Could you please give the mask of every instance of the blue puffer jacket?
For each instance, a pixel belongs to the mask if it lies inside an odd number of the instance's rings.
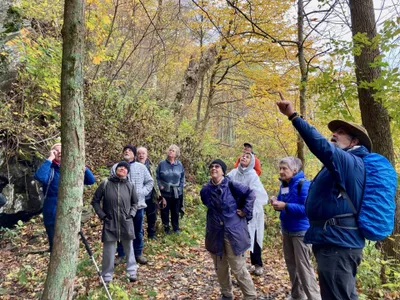
[[[365,169],[362,157],[369,154],[367,149],[363,146],[356,146],[346,151],[336,147],[325,138],[313,127],[304,120],[300,118],[295,118],[292,123],[298,131],[313,154],[322,162],[324,166],[314,179],[310,187],[306,203],[306,213],[310,221],[311,225],[306,234],[304,240],[305,243],[326,245],[331,244],[342,247],[353,248],[363,248],[365,245],[365,240],[358,229],[349,229],[328,225],[324,229],[323,225],[316,224],[342,214],[351,214],[352,210],[345,199],[341,195],[339,191],[338,185],[341,185],[347,192],[357,211],[360,209],[362,200],[365,181]],[[344,221],[340,225],[346,227],[351,227],[355,225],[353,220]]]
[[[247,223],[247,218],[251,219],[253,210],[253,206],[255,199],[255,195],[250,188],[237,182],[233,182],[233,187],[235,190],[235,194],[238,199],[243,199],[244,206],[239,209],[246,213],[246,217],[240,217],[236,212],[238,208],[236,201],[232,194],[228,184],[229,179],[225,177],[220,184],[214,185],[211,181],[204,185],[200,193],[203,204],[208,208],[207,215],[207,219],[206,238],[205,242],[207,250],[216,255],[222,256],[224,244],[224,236],[227,235],[235,255],[239,255],[249,249],[251,244]]]
[[[300,171],[287,183],[283,181],[279,191],[278,200],[282,201],[287,203],[285,210],[281,210],[280,214],[281,226],[284,231],[293,232],[305,231],[310,227],[309,222],[305,212],[305,206],[304,204],[307,196],[310,183],[308,180],[304,180],[299,195],[298,190],[298,185],[300,180],[305,179],[303,171]],[[286,193],[286,188],[288,190]]]
[[[58,195],[58,189],[60,174],[60,165],[53,163],[49,160],[46,160],[39,168],[35,173],[34,178],[42,184],[43,193],[45,194],[47,190],[47,195],[44,200],[43,207],[43,219],[45,225],[50,225],[55,224],[56,211]],[[94,176],[90,170],[86,167],[84,179],[84,184],[89,185],[94,184],[95,180]],[[54,176],[50,183],[49,188],[48,186],[52,167],[54,170]]]

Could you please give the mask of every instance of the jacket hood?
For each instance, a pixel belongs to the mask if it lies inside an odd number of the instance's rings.
[[[110,181],[115,182],[127,182],[128,180],[128,178],[127,177],[123,178],[121,178],[116,175],[111,175],[109,178]]]
[[[250,153],[251,158],[248,167],[244,168],[241,166],[240,161],[238,167],[238,169],[237,167],[239,173],[243,174],[247,173],[253,169],[255,164],[255,158],[253,153]]]

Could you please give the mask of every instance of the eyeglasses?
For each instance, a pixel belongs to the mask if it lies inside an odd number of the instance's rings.
[[[217,164],[212,164],[214,165],[210,165],[209,168],[210,170],[214,168],[217,169],[221,168],[221,166]]]

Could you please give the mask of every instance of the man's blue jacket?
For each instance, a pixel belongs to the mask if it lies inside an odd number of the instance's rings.
[[[333,225],[314,225],[338,215],[347,214],[351,214],[352,210],[345,199],[341,195],[339,189],[339,185],[345,189],[357,211],[360,209],[362,200],[365,181],[365,169],[362,157],[369,154],[368,150],[363,146],[356,146],[346,151],[336,147],[325,138],[313,127],[300,117],[293,119],[293,124],[313,154],[322,162],[324,166],[314,179],[310,187],[308,196],[306,202],[306,213],[310,221],[311,225],[306,234],[304,240],[305,243],[324,245],[331,244],[342,247],[351,248],[363,248],[365,244],[364,238],[358,229],[348,229],[343,227],[349,227],[354,226],[354,220],[348,224],[342,223],[342,227]]]

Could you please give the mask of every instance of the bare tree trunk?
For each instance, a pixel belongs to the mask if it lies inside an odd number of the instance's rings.
[[[76,266],[78,250],[78,234],[80,227],[83,187],[85,152],[84,129],[83,84],[84,38],[84,0],[65,0],[63,34],[63,50],[61,84],[61,110],[62,116],[61,121],[62,155],[61,174],[59,188],[54,243],[42,299],[73,299],[74,280],[76,273]]]
[[[365,82],[368,84],[379,78],[381,71],[379,66],[370,66],[380,54],[379,47],[363,44],[361,48],[361,54],[354,56],[355,62],[359,101],[362,119],[363,124],[368,131],[370,138],[372,139],[374,151],[385,156],[394,164],[395,160],[393,145],[390,128],[390,118],[388,112],[379,99],[375,99],[374,96],[377,91],[371,87],[366,86]],[[375,18],[373,0],[349,0],[352,24],[352,33],[355,45],[360,47],[360,43],[354,38],[358,34],[366,34],[370,41],[377,35]],[[383,243],[383,251],[388,255],[400,259],[400,251],[399,226],[395,226],[393,240],[386,239]],[[396,198],[397,205],[395,225],[400,219],[400,212],[399,208],[400,204],[399,197]]]
[[[177,94],[174,103],[175,113],[180,113],[177,119],[177,125],[178,127],[182,119],[185,114],[187,108],[192,102],[195,96],[200,79],[204,77],[204,75],[210,68],[214,63],[217,52],[216,47],[213,46],[202,53],[201,57],[198,61],[193,59],[189,62],[189,66],[185,72],[184,79],[181,90]]]
[[[204,95],[204,84],[205,74],[201,79],[200,86],[200,90],[198,103],[197,110],[196,119],[195,132],[197,132],[201,121],[201,110],[202,102]]]
[[[299,65],[301,77],[300,84],[300,94],[299,98],[300,104],[300,113],[302,116],[306,116],[306,86],[308,78],[308,72],[305,58],[304,49],[304,5],[303,0],[298,0],[298,41],[297,41]],[[305,166],[304,147],[305,149],[304,141],[298,133],[297,136],[297,157],[302,161],[303,165],[303,170]]]

